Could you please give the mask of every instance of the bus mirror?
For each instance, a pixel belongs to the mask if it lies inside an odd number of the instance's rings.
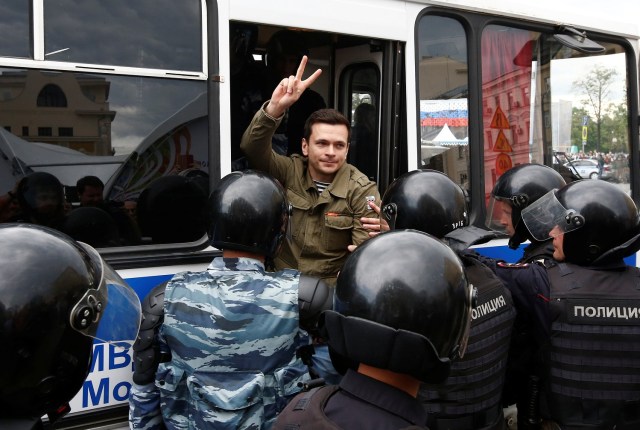
[[[601,45],[591,40],[586,36],[586,32],[581,32],[571,27],[560,27],[560,32],[555,34],[554,35],[554,39],[563,45],[580,52],[593,54],[597,53],[601,53],[605,51],[605,48]]]

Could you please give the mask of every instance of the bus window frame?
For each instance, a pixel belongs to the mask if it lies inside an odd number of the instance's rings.
[[[416,15],[414,30],[415,57],[414,62],[416,81],[415,95],[416,99],[415,112],[419,113],[420,91],[418,58],[420,42],[419,33],[420,21],[425,16],[440,16],[457,20],[462,26],[466,34],[467,52],[467,59],[469,66],[468,86],[469,152],[470,163],[469,167],[470,179],[470,223],[483,228],[487,209],[485,203],[484,180],[484,144],[471,144],[471,142],[484,142],[484,133],[482,109],[481,46],[483,29],[490,25],[500,25],[547,34],[553,34],[558,30],[558,26],[550,24],[453,9],[447,9],[436,6],[428,6]],[[588,31],[588,35],[593,41],[617,44],[624,50],[627,67],[626,71],[627,93],[635,96],[627,97],[629,144],[629,156],[632,175],[630,179],[631,196],[638,205],[640,201],[640,153],[638,107],[638,66],[633,48],[626,38],[594,31]],[[420,146],[407,141],[408,148],[414,145],[419,159]],[[420,125],[418,121],[415,125],[417,136],[420,136]]]

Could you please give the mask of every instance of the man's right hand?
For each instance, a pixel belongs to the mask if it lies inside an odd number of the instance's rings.
[[[360,220],[364,229],[369,231],[369,236],[373,237],[383,232],[388,231],[391,229],[385,219],[378,218],[366,217],[361,217]],[[369,207],[379,216],[381,210],[379,206],[373,202],[368,202]],[[349,252],[353,252],[358,247],[355,245],[348,245]]]
[[[381,208],[373,202],[369,202],[368,204],[371,209],[379,216],[379,218],[363,217],[360,219],[364,229],[369,230],[369,236],[372,237],[377,235],[382,232],[390,230],[388,223],[384,219],[380,218]]]
[[[322,71],[321,69],[316,70],[311,76],[304,80],[302,78],[308,60],[307,56],[303,56],[295,76],[291,76],[282,80],[274,90],[270,100],[265,109],[267,114],[275,118],[281,117],[289,107],[293,105],[300,97],[303,92],[315,82],[317,78],[321,75]]]

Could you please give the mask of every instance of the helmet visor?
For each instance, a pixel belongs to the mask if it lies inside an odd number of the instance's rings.
[[[521,214],[524,223],[531,234],[536,240],[543,241],[555,236],[569,232],[578,229],[584,225],[584,219],[579,213],[567,209],[560,203],[556,197],[556,190],[552,190],[523,210]]]
[[[489,201],[485,223],[486,226],[493,231],[511,236],[515,233],[515,228],[512,221],[512,213],[513,209],[509,199],[500,198],[492,195]]]
[[[99,277],[100,281],[96,289],[90,288],[75,306],[71,314],[71,326],[76,330],[89,337],[108,343],[118,343],[122,342],[133,345],[137,336],[141,321],[141,306],[139,298],[135,292],[111,267],[106,264],[95,250],[87,245],[80,243],[90,255],[95,267],[100,268]]]

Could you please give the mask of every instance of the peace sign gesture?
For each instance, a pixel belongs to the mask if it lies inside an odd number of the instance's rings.
[[[302,78],[308,60],[307,56],[303,56],[295,76],[292,75],[282,80],[274,90],[270,100],[265,109],[266,113],[273,117],[277,118],[283,115],[287,109],[295,103],[306,89],[312,85],[321,74],[322,70],[318,69],[310,76],[303,81]]]

